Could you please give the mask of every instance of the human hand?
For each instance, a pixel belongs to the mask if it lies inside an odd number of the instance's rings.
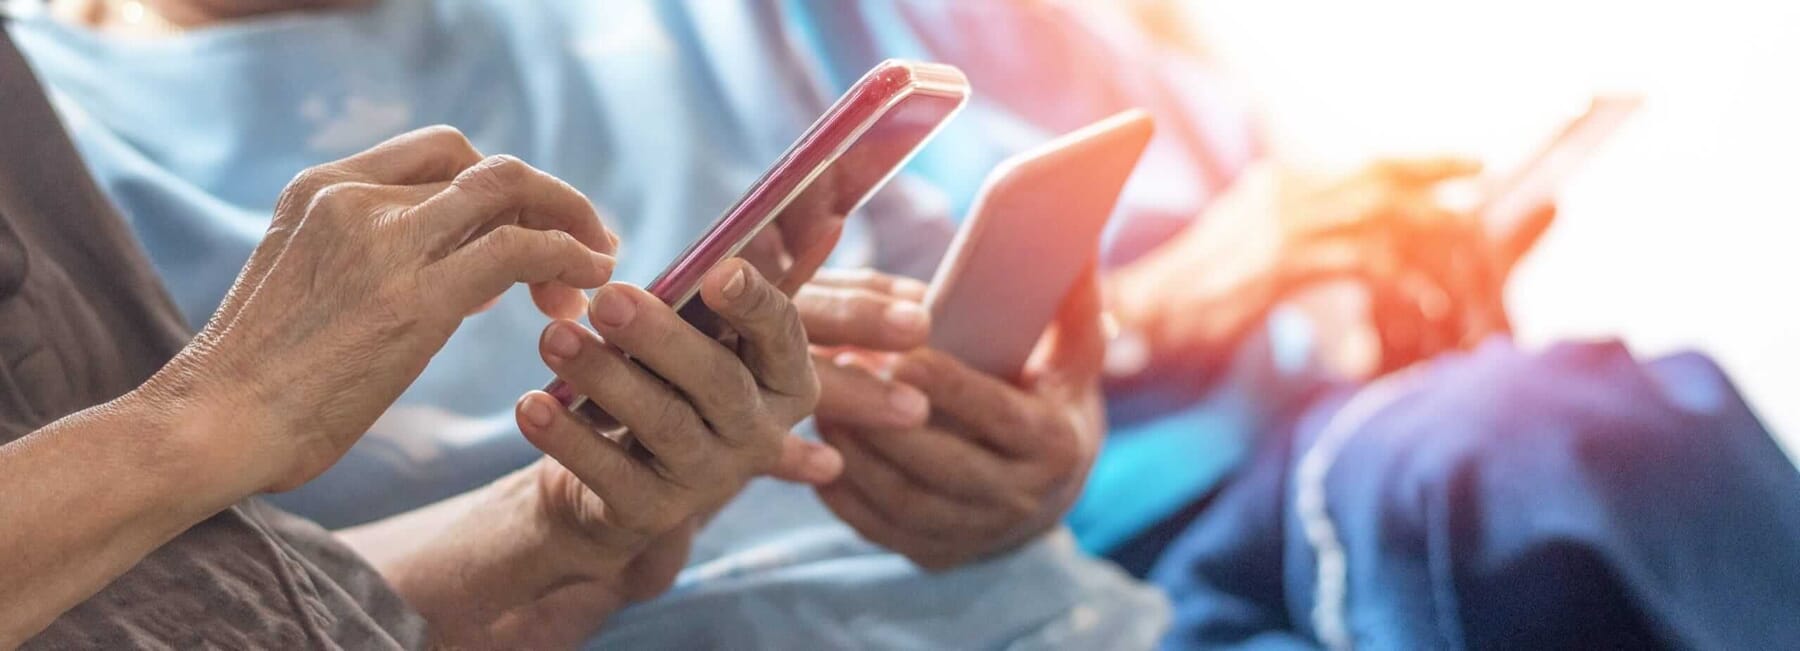
[[[1097,378],[1104,349],[1098,287],[1091,272],[1067,299],[1016,385],[970,369],[942,352],[921,348],[898,356],[864,352],[839,353],[816,416],[821,436],[844,456],[844,470],[838,481],[819,487],[819,496],[837,515],[871,541],[894,550],[927,569],[942,570],[1016,547],[1056,525],[1078,495],[1104,435],[1104,408]]]
[[[293,489],[319,474],[339,459],[423,369],[465,317],[518,282],[529,282],[538,305],[551,315],[578,313],[585,300],[579,289],[597,287],[610,279],[615,242],[589,202],[570,186],[511,157],[483,158],[459,132],[442,126],[405,134],[350,158],[303,171],[281,195],[268,232],[207,327],[143,390],[183,404],[206,405],[215,420],[233,421],[235,438],[192,446],[217,467],[243,470],[247,491]]]
[[[800,319],[790,299],[743,260],[731,260],[710,271],[704,280],[699,298],[738,334],[734,349],[699,332],[666,305],[640,288],[609,284],[597,291],[588,313],[594,331],[566,319],[549,324],[540,343],[541,355],[553,371],[622,424],[634,442],[628,446],[604,435],[542,391],[527,393],[516,408],[521,432],[550,457],[531,470],[529,507],[510,510],[531,514],[531,520],[502,533],[506,537],[541,541],[503,563],[480,563],[505,576],[484,583],[496,603],[507,604],[530,617],[464,617],[469,624],[482,627],[481,634],[540,643],[547,634],[560,643],[575,643],[600,624],[606,612],[665,591],[686,558],[686,547],[700,522],[737,493],[752,477],[773,472],[785,462],[798,477],[835,476],[842,461],[822,446],[789,447],[790,429],[811,413],[819,392]]]
[[[858,363],[870,353],[904,353],[926,346],[930,331],[929,314],[922,305],[928,286],[916,280],[865,270],[852,271],[826,270],[799,291],[795,299],[807,331],[821,383],[819,413],[829,420],[851,419],[896,428],[923,427],[931,409],[927,396],[915,387],[870,373]]]
[[[1144,258],[1114,273],[1108,280],[1110,306],[1125,327],[1143,335],[1152,357],[1217,368],[1242,336],[1261,322],[1276,304],[1304,290],[1339,280],[1351,280],[1370,292],[1369,317],[1381,339],[1380,361],[1384,371],[1400,368],[1446,350],[1468,346],[1510,327],[1501,297],[1514,254],[1489,241],[1473,213],[1445,208],[1439,200],[1441,184],[1479,172],[1478,164],[1460,159],[1382,160],[1348,176],[1306,175],[1265,165],[1246,173],[1192,228]],[[1532,220],[1545,226],[1555,211],[1547,206]]]

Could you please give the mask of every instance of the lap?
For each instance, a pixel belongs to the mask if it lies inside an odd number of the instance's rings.
[[[1177,587],[1177,611],[1201,615],[1180,627],[1204,626],[1218,611],[1181,602],[1215,598],[1230,558],[1268,558],[1270,544],[1282,550],[1263,566],[1285,576],[1277,596],[1260,595],[1260,605],[1284,616],[1263,618],[1323,640],[1353,640],[1360,645],[1494,646],[1536,642],[1567,645],[1588,635],[1615,642],[1640,634],[1683,646],[1728,646],[1800,635],[1773,607],[1800,579],[1800,475],[1716,367],[1700,356],[1684,355],[1642,364],[1617,344],[1571,344],[1531,353],[1498,342],[1353,391],[1315,410],[1297,430],[1262,444],[1289,449],[1258,455],[1271,470],[1243,475],[1231,513],[1203,514],[1158,566],[1158,582]],[[1258,543],[1223,544],[1237,527]]]

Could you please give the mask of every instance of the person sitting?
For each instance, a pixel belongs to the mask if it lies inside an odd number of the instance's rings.
[[[5,33],[0,38],[0,226],[0,312],[8,323],[0,369],[0,577],[0,646],[421,647],[535,647],[576,645],[627,603],[668,588],[700,519],[764,471],[815,477],[824,471],[789,431],[817,402],[817,386],[796,311],[784,295],[741,260],[722,265],[707,275],[701,297],[744,337],[746,353],[725,349],[643,291],[610,282],[615,242],[586,199],[559,180],[508,157],[484,157],[451,128],[418,130],[300,175],[284,192],[268,229],[225,301],[198,335],[192,336],[127,231],[87,176],[34,77]],[[520,398],[515,416],[526,439],[546,452],[539,461],[489,486],[407,517],[411,530],[372,531],[344,541],[253,496],[303,485],[335,462],[408,385],[468,315],[516,283],[530,283],[540,304],[555,317],[540,343],[545,363],[620,419],[643,449],[635,453],[593,431],[540,391]],[[597,331],[570,320],[586,311]],[[579,294],[599,287],[591,306]]]
[[[654,4],[352,3],[312,14],[296,3],[261,3],[177,33],[129,35],[104,18],[23,21],[14,31],[58,92],[80,145],[190,315],[212,306],[225,294],[219,277],[255,245],[266,202],[256,188],[415,120],[460,125],[483,150],[506,151],[543,165],[619,216],[610,221],[628,244],[617,277],[645,282],[745,188],[830,101],[782,44],[786,36],[769,13],[697,12]],[[938,354],[917,351],[929,328],[916,281],[866,271],[823,274],[794,298],[814,344],[908,354],[912,384],[886,381],[820,358],[821,405],[899,434],[835,441],[844,460],[842,478],[821,488],[758,481],[711,519],[697,541],[680,591],[632,610],[609,628],[601,644],[685,644],[760,639],[767,646],[797,645],[855,626],[857,639],[902,640],[915,646],[1000,644],[1061,635],[1075,643],[1125,639],[1149,646],[1167,623],[1163,597],[1081,552],[1058,529],[1102,434],[1092,379],[1102,343],[1097,302],[1076,303],[1059,320],[1064,348],[1037,372],[1056,381],[1023,388],[976,374]],[[543,384],[543,371],[529,353],[508,346],[542,330],[541,318],[523,293],[472,317],[347,458],[318,481],[272,499],[353,537],[387,517],[507,472],[534,459],[507,418],[504,395]],[[978,517],[953,538],[917,535],[942,528],[941,513],[895,510],[942,492],[934,483],[875,493],[891,529],[872,536],[869,515],[848,524],[829,508],[880,478],[911,477],[920,467],[985,479],[957,515]],[[853,219],[846,232],[842,266],[856,266],[857,253],[902,244],[867,232],[878,227]],[[897,553],[864,540],[897,530],[933,545],[903,545]],[[237,101],[197,104],[191,100],[225,88],[261,88]],[[967,418],[954,428],[926,421],[931,410]],[[1038,441],[1022,451],[987,444],[1013,437]],[[1069,638],[1069,622],[1110,621]],[[111,112],[114,99],[131,98],[143,111]],[[634,43],[643,50],[592,50],[594,43]],[[149,131],[142,119],[180,115]],[[1004,429],[1005,423],[1031,422],[1035,433]],[[1015,595],[987,609],[994,593]]]

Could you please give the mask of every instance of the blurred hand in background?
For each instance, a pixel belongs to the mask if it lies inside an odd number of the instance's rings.
[[[1372,369],[1376,375],[1394,371],[1448,351],[1468,348],[1493,335],[1511,331],[1502,296],[1511,263],[1522,254],[1489,240],[1475,209],[1454,209],[1443,201],[1448,184],[1472,179],[1481,169],[1474,160],[1439,158],[1378,160],[1348,175],[1313,174],[1266,162],[1252,168],[1189,229],[1152,253],[1115,272],[1109,279],[1109,305],[1123,327],[1143,338],[1150,359],[1181,365],[1183,371],[1206,373],[1221,368],[1239,340],[1262,322],[1278,304],[1316,289],[1351,285],[1366,294],[1363,314],[1338,310],[1315,311],[1324,339],[1330,341],[1364,322],[1373,329],[1378,347]],[[1540,233],[1555,213],[1548,205],[1527,221],[1527,228]],[[1527,247],[1536,237],[1519,240]]]

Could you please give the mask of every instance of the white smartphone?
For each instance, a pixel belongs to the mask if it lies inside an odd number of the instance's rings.
[[[926,300],[933,322],[931,347],[952,354],[972,368],[1010,380],[1018,377],[1039,339],[1082,272],[1097,261],[1102,234],[1122,191],[1154,133],[1152,117],[1140,110],[1131,110],[1111,117],[1004,161],[989,177],[933,279]]]

